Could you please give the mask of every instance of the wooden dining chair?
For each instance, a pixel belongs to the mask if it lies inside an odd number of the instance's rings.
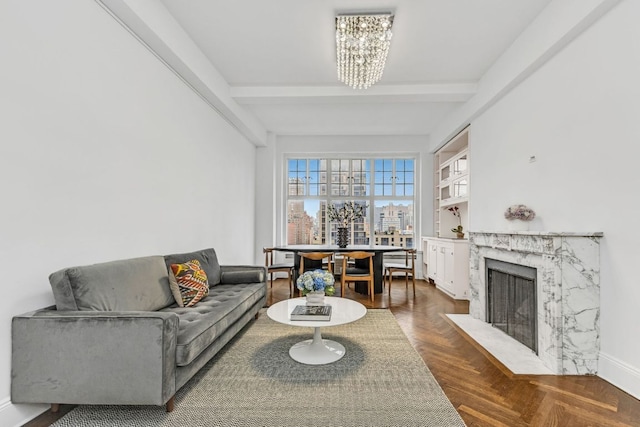
[[[294,292],[293,275],[293,271],[294,267],[293,262],[278,263],[274,263],[274,248],[263,248],[263,252],[265,255],[265,264],[268,273],[270,277],[270,285],[272,288],[273,282],[273,274],[277,272],[283,272],[287,274],[287,278],[289,283],[290,294],[293,298]]]
[[[415,261],[417,252],[416,249],[405,249],[405,263],[383,263],[384,273],[384,281],[387,282],[389,296],[391,293],[391,285],[394,273],[400,273],[404,275],[405,279],[405,286],[408,292],[408,280],[410,276],[412,280],[413,292],[415,297]]]
[[[372,303],[375,299],[374,286],[374,275],[373,260],[374,254],[369,252],[357,251],[341,253],[342,258],[341,277],[341,296],[343,296],[348,282],[368,282],[368,290]],[[351,267],[351,263],[358,264],[357,260],[368,260],[368,269],[356,266]]]
[[[329,272],[333,273],[332,261],[333,259],[333,252],[299,252],[300,260],[299,274],[303,274],[305,270],[310,269],[314,266],[314,269],[324,268],[328,269]],[[327,263],[325,265],[324,261],[325,257],[327,259]],[[305,268],[307,264],[310,268]],[[306,262],[308,259],[310,262]]]
[[[299,252],[300,259],[299,274],[302,275],[306,270],[325,269],[325,265],[328,271],[333,274],[333,252]],[[326,264],[324,263],[325,257],[327,261]],[[301,290],[298,294],[302,295]]]

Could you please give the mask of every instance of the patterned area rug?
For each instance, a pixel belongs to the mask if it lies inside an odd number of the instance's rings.
[[[257,321],[252,322],[177,393],[175,411],[167,414],[161,406],[78,406],[53,425],[57,427],[76,426],[288,426],[400,426],[464,426],[463,422],[420,357],[410,344],[389,310],[369,310],[365,317],[354,323],[323,329],[323,337],[343,343],[347,354],[335,363],[318,366],[304,365],[294,361],[288,355],[289,348],[297,342],[311,338],[313,329],[293,327],[274,322],[263,313]]]

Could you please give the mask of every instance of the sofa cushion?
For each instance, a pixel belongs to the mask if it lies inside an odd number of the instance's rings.
[[[155,311],[168,306],[175,302],[169,286],[168,273],[162,256],[152,256],[148,257],[114,261],[85,266],[66,268],[53,273],[49,277],[58,310],[132,311]]]
[[[165,260],[166,268],[169,269],[172,264],[180,264],[192,260],[196,260],[200,262],[202,268],[206,273],[210,287],[219,284],[221,280],[221,270],[218,262],[216,253],[213,248],[210,248],[194,252],[179,254],[166,255]]]
[[[165,308],[160,311],[176,313],[179,317],[179,322],[176,351],[176,363],[179,367],[188,365],[203,351],[210,345],[234,323],[246,313],[249,309],[263,298],[266,291],[265,283],[234,284],[222,284],[211,288],[208,296],[195,306],[190,308],[183,308],[174,306]]]
[[[181,264],[171,264],[169,271],[169,276],[170,288],[179,307],[191,307],[208,295],[209,289],[206,273],[201,268],[199,261],[192,260]]]

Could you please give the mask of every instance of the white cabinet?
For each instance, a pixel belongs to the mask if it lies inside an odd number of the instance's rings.
[[[435,283],[438,278],[437,264],[438,248],[436,241],[428,241],[422,240],[427,244],[423,244],[423,253],[427,255],[423,257],[424,261],[427,267],[427,277]]]
[[[435,283],[437,288],[456,299],[469,299],[469,245],[467,240],[459,239],[451,239],[428,237],[423,237],[423,251],[426,255],[423,262],[427,265],[427,276]]]

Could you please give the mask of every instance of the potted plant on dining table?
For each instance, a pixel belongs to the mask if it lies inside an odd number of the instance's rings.
[[[343,203],[338,207],[331,203],[327,208],[327,218],[331,221],[337,223],[337,234],[336,243],[341,248],[346,248],[349,242],[349,225],[355,220],[363,217],[366,211],[367,205],[354,202],[355,201],[348,201]]]

